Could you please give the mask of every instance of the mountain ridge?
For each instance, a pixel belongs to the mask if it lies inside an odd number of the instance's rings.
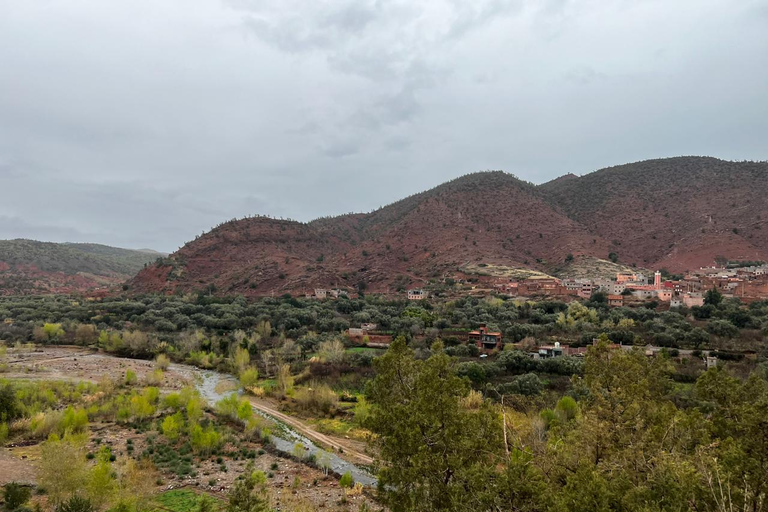
[[[135,274],[147,264],[165,255],[161,253],[118,248],[100,244],[67,242],[63,243],[45,242],[27,239],[0,240],[0,295],[69,293],[86,292],[119,284]]]

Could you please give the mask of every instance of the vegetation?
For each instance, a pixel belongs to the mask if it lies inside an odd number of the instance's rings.
[[[367,390],[372,409],[368,425],[377,434],[381,460],[379,495],[392,511],[441,510],[618,510],[635,511],[656,510],[764,510],[768,491],[763,472],[768,462],[768,447],[760,429],[765,429],[768,410],[768,382],[763,374],[754,373],[743,381],[718,368],[707,371],[688,391],[675,387],[668,358],[647,358],[641,351],[612,351],[605,336],[598,345],[589,349],[582,377],[575,377],[573,395],[559,400],[555,410],[517,411],[471,398],[468,383],[457,376],[455,364],[437,344],[427,360],[418,360],[402,339],[395,341],[387,354],[376,361],[377,375]]]

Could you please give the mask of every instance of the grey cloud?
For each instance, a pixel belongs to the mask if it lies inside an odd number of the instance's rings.
[[[543,182],[565,172],[580,173],[628,161],[683,154],[704,154],[731,159],[766,159],[768,131],[768,70],[759,59],[768,53],[765,4],[710,0],[654,2],[545,0],[425,0],[341,0],[327,3],[298,0],[121,0],[79,3],[49,0],[44,8],[25,0],[0,0],[0,210],[0,238],[23,236],[55,240],[90,241],[170,251],[221,221],[257,213],[306,221],[321,216],[369,210],[463,174],[482,169],[504,169],[530,181]]]

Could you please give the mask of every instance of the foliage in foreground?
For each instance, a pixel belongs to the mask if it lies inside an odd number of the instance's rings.
[[[375,364],[379,373],[367,389],[372,406],[367,424],[378,435],[381,463],[379,494],[393,512],[487,510],[649,511],[716,510],[763,511],[768,507],[768,483],[765,478],[768,462],[768,381],[756,372],[744,382],[716,368],[700,377],[689,393],[680,394],[670,378],[670,366],[665,357],[648,358],[639,351],[610,350],[606,339],[588,352],[583,377],[574,378],[574,399],[561,400],[557,408],[539,415],[516,413],[472,398],[467,382],[457,377],[455,363],[436,346],[432,357],[418,361],[400,338]]]

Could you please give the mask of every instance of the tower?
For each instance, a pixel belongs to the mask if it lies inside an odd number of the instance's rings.
[[[661,289],[661,275],[660,271],[657,270],[654,274],[654,288],[658,290],[659,289]]]

